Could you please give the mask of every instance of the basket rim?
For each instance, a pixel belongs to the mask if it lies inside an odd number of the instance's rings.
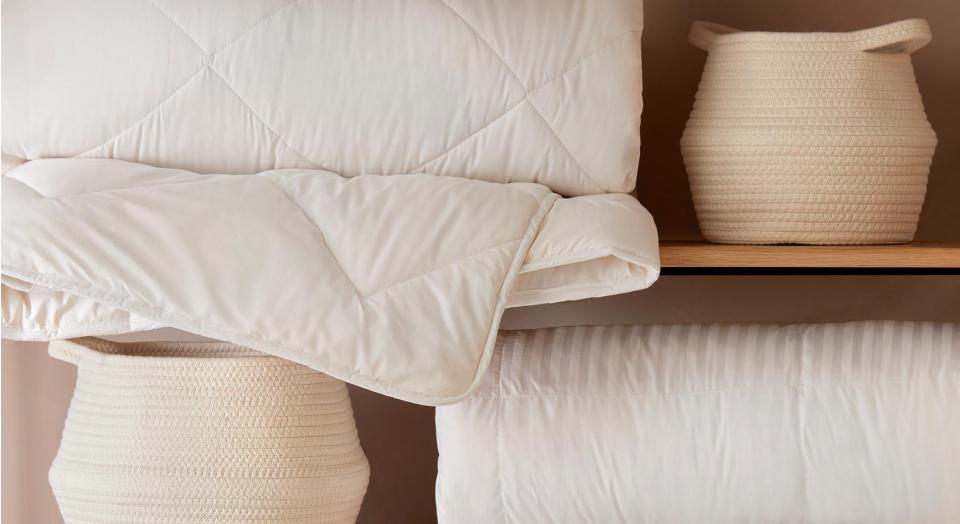
[[[246,347],[227,342],[190,342],[168,341],[116,342],[94,337],[82,337],[73,339],[51,341],[47,352],[53,357],[78,366],[82,363],[87,363],[142,366],[147,363],[151,365],[178,366],[194,366],[203,361],[215,360],[224,363],[256,360],[267,361],[277,361],[289,366],[295,363]]]

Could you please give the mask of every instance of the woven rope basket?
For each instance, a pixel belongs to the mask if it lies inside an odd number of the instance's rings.
[[[216,343],[189,343],[115,344],[96,339],[51,342],[50,354],[78,366],[78,380],[65,425],[61,446],[48,477],[66,523],[214,523],[265,522],[278,523],[355,522],[368,482],[369,466],[359,444],[346,384],[305,367],[230,344]]]
[[[708,241],[722,243],[874,244],[912,241],[926,190],[928,172],[937,138],[926,117],[909,54],[930,42],[929,26],[922,20],[909,20],[872,29],[848,33],[794,33],[742,32],[712,23],[695,22],[689,35],[690,43],[709,52],[696,100],[680,144],[702,233]]]

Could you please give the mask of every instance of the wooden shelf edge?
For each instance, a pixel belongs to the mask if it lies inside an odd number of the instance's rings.
[[[704,242],[677,242],[665,241],[660,244],[661,265],[665,268],[881,268],[896,269],[901,268],[960,269],[960,243],[915,243],[900,245],[844,246],[760,245],[742,245],[712,244]]]

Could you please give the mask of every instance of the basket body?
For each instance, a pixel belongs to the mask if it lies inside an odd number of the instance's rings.
[[[228,344],[114,344],[95,339],[51,342],[50,354],[78,365],[78,380],[65,425],[61,445],[48,476],[65,522],[130,523],[355,522],[367,486],[370,470],[359,443],[345,383],[299,365]]]
[[[698,22],[691,31],[690,41],[709,53],[693,109],[680,142],[702,235],[710,242],[748,244],[874,244],[911,242],[925,195],[928,174],[937,138],[926,117],[909,54],[929,42],[929,28],[923,20],[911,20],[854,33],[783,33],[739,32],[731,28]]]

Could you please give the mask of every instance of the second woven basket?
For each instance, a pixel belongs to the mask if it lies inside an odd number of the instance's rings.
[[[743,32],[716,24],[696,22],[690,32],[690,42],[709,53],[693,109],[680,143],[702,232],[707,241],[722,243],[872,244],[909,242],[913,239],[926,190],[928,173],[937,138],[926,117],[909,54],[930,42],[929,26],[922,20],[908,20],[868,30],[846,33],[795,33]]]
[[[369,482],[369,464],[360,446],[346,384],[298,364],[228,343],[155,343],[121,344],[88,338],[50,343],[52,356],[78,365],[78,380],[65,424],[61,445],[48,477],[65,523],[132,523],[354,523]]]

